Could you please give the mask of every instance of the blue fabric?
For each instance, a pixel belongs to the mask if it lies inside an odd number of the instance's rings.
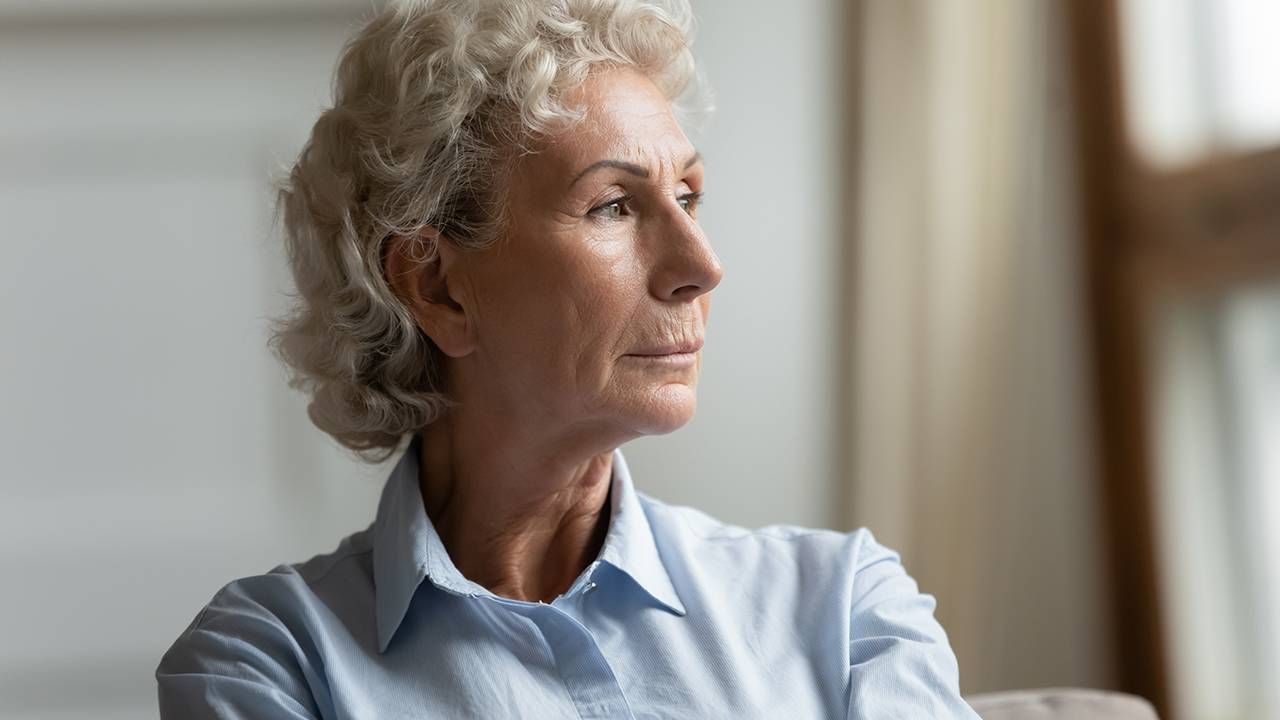
[[[726,525],[694,509],[665,505],[635,490],[621,450],[614,450],[609,531],[600,555],[564,594],[547,604],[499,597],[459,574],[427,517],[419,490],[416,441],[390,474],[373,525],[344,539],[334,552],[229,583],[217,593],[161,659],[156,674],[162,719],[245,718],[407,719],[426,718],[978,718],[959,696],[957,665],[943,629],[933,618],[935,603],[904,571],[897,554],[879,545],[865,528],[851,533],[780,526],[752,530]]]

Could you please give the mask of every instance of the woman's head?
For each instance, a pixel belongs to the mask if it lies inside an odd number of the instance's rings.
[[[701,165],[671,110],[692,79],[688,8],[681,2],[538,0],[430,0],[394,5],[376,16],[348,43],[337,70],[334,107],[323,113],[280,195],[290,259],[299,291],[298,305],[274,337],[275,348],[295,372],[294,384],[312,393],[312,421],[344,444],[374,459],[392,451],[404,435],[431,423],[457,404],[482,403],[515,419],[537,417],[547,427],[613,424],[623,435],[670,431],[691,415],[697,369],[632,356],[700,338],[720,267],[692,217],[701,187]]]

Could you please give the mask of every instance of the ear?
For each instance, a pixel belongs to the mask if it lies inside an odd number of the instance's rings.
[[[392,291],[411,313],[420,329],[448,356],[456,358],[470,354],[475,348],[473,326],[468,317],[466,308],[451,295],[449,287],[452,272],[457,272],[459,253],[435,228],[426,227],[414,234],[393,236],[387,240],[383,253],[383,273]]]

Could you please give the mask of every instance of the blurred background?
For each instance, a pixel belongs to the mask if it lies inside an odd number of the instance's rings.
[[[693,0],[701,24],[695,49],[717,96],[717,115],[693,137],[709,166],[704,224],[726,268],[709,327],[697,419],[674,435],[641,439],[623,448],[642,491],[745,525],[868,526],[933,596],[958,656],[964,692],[1063,685],[1120,689],[1148,696],[1168,719],[1280,718],[1280,156],[1280,5],[1272,0]],[[344,38],[371,6],[363,0],[0,0],[0,639],[0,718],[154,718],[154,668],[161,654],[224,582],[332,549],[341,537],[368,525],[387,468],[359,465],[312,427],[265,346],[268,320],[281,311],[290,284],[272,219],[271,184],[287,167],[328,98],[328,78]]]

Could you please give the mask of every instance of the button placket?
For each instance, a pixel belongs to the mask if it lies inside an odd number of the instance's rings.
[[[587,627],[571,615],[558,608],[546,607],[532,617],[542,629],[555,657],[567,690],[573,699],[582,718],[632,718],[629,704],[607,659],[600,650],[594,636]]]
[[[580,610],[584,601],[599,585],[591,578],[599,563],[593,563],[576,582],[575,587],[551,603],[518,601],[491,595],[486,598],[509,611],[524,617],[534,625],[545,643],[566,690],[581,718],[607,718],[611,720],[623,720],[634,717],[617,678],[589,628],[575,616],[569,603]]]
[[[613,720],[633,718],[628,702],[612,669],[589,629],[570,614],[552,604],[540,603],[536,604],[494,597],[490,599],[512,611],[527,618],[536,626],[548,648],[566,691],[573,702],[580,718],[606,718]]]

